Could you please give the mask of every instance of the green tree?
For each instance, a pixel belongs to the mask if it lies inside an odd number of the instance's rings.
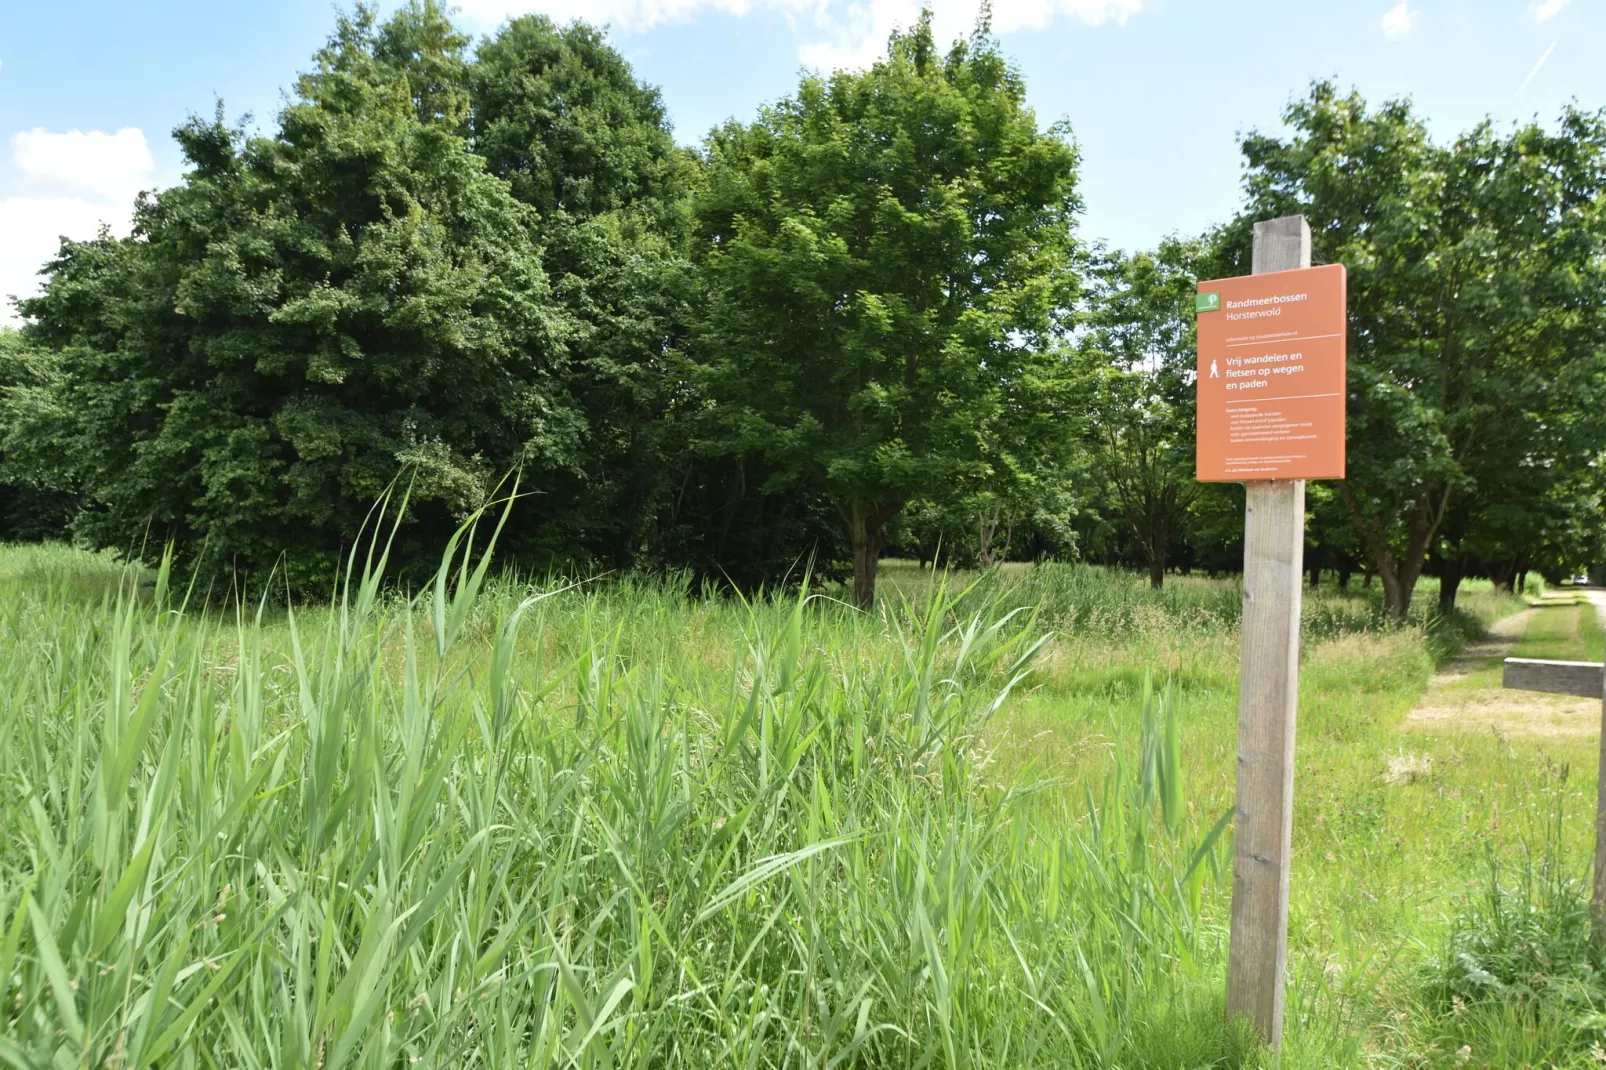
[[[1101,508],[1128,529],[1147,566],[1152,588],[1162,587],[1173,545],[1184,535],[1191,505],[1198,491],[1194,464],[1195,414],[1194,393],[1195,341],[1193,295],[1208,249],[1205,242],[1170,239],[1151,254],[1106,254],[1099,259],[1088,301],[1088,313],[1079,344],[1088,409],[1085,435],[1088,475],[1097,489]]]
[[[1316,482],[1307,486],[1306,544],[1304,552],[1304,566],[1310,574],[1312,589],[1317,586],[1322,570],[1335,570],[1340,588],[1347,586],[1361,552],[1354,524],[1336,486],[1327,482]]]
[[[1475,493],[1467,495],[1443,526],[1437,550],[1441,586],[1440,605],[1445,612],[1454,607],[1456,589],[1461,579],[1475,570],[1488,575],[1503,589],[1519,588],[1524,574],[1536,570],[1555,580],[1593,564],[1601,539],[1603,491],[1599,454],[1576,457],[1555,457],[1541,444],[1532,455],[1515,459],[1507,470],[1490,479],[1478,479]]]
[[[982,33],[940,54],[933,41],[928,13],[910,32],[894,34],[886,57],[866,71],[805,78],[795,96],[763,110],[756,122],[717,129],[707,142],[705,183],[695,201],[708,301],[700,335],[700,386],[719,407],[703,432],[712,450],[764,457],[775,485],[826,495],[840,514],[852,548],[856,602],[871,605],[885,527],[913,498],[964,492],[1015,478],[1014,460],[1030,457],[1032,433],[1057,426],[1062,435],[1069,419],[1068,372],[1053,342],[1075,294],[1074,237],[1076,155],[1064,128],[1040,129],[1025,101],[1023,81]]]
[[[65,531],[75,505],[74,489],[68,475],[56,461],[67,421],[55,402],[55,392],[60,380],[59,362],[55,353],[29,345],[19,330],[0,327],[0,538],[29,540],[59,536]]]
[[[398,554],[434,552],[455,518],[483,501],[491,483],[516,464],[538,473],[571,465],[582,451],[584,420],[565,387],[569,318],[553,300],[536,239],[536,215],[491,175],[461,135],[468,97],[457,89],[466,43],[432,5],[407,8],[382,27],[366,9],[343,21],[281,114],[275,137],[250,138],[218,121],[192,121],[175,133],[191,168],[180,186],[139,203],[134,238],[65,244],[41,297],[22,303],[32,340],[61,354],[61,403],[77,420],[66,455],[87,499],[77,529],[96,545],[138,546],[146,536],[174,540],[187,555],[261,571],[285,555],[298,578],[323,581],[383,490],[406,471],[412,487],[412,528]]]
[[[659,91],[638,82],[625,59],[607,43],[604,32],[579,22],[561,28],[542,15],[514,18],[478,49],[469,74],[471,131],[475,150],[486,159],[491,171],[508,181],[515,196],[548,217],[561,213],[576,220],[630,209],[673,214],[687,185],[692,156],[675,145]]]
[[[569,316],[567,385],[586,422],[586,449],[577,464],[550,472],[540,490],[553,534],[612,564],[625,564],[647,544],[683,449],[664,419],[681,377],[674,371],[695,283],[686,254],[689,230],[684,201],[695,173],[695,155],[675,145],[659,93],[637,81],[627,63],[597,29],[578,23],[561,28],[543,16],[515,18],[480,46],[468,70],[470,142],[492,173],[508,182],[514,196],[539,211],[543,261],[555,298]]]
[[[1350,285],[1348,476],[1338,489],[1373,567],[1384,584],[1386,610],[1397,618],[1405,613],[1429,550],[1452,511],[1474,507],[1480,494],[1498,494],[1507,474],[1534,448],[1549,456],[1593,457],[1600,441],[1598,421],[1578,416],[1600,410],[1606,237],[1606,128],[1600,116],[1567,109],[1553,131],[1530,123],[1500,134],[1486,122],[1449,145],[1435,145],[1407,103],[1395,101],[1373,111],[1356,95],[1345,96],[1321,82],[1286,112],[1286,138],[1255,134],[1247,139],[1249,209],[1235,226],[1239,255],[1244,255],[1251,220],[1301,211],[1311,222],[1315,259],[1347,265]]]

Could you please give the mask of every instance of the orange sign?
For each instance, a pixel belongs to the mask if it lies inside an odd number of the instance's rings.
[[[1346,272],[1341,264],[1202,282],[1197,285],[1197,479],[1204,481],[1343,478],[1345,474],[1346,326]]]

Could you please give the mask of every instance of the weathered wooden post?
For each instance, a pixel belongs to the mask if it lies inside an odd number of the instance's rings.
[[[1265,1042],[1278,1049],[1283,1025],[1303,558],[1305,479],[1344,476],[1345,348],[1345,275],[1341,265],[1311,269],[1311,231],[1300,215],[1255,224],[1252,276],[1198,284],[1198,479],[1241,481],[1246,485],[1245,548],[1233,890],[1227,985],[1227,1015],[1247,1017]]]
[[[1583,662],[1514,658],[1505,658],[1502,683],[1508,688],[1602,699],[1601,737],[1599,748],[1599,781],[1597,789],[1596,837],[1591,907],[1594,937],[1598,945],[1606,946],[1606,664],[1599,662]]]
[[[1303,557],[1305,485],[1303,479],[1247,482],[1237,766],[1235,842],[1226,1013],[1247,1016],[1273,1048],[1280,1045],[1284,1013],[1284,982],[1287,933]],[[1255,224],[1252,271],[1256,274],[1310,267],[1310,232],[1304,217],[1296,216]]]

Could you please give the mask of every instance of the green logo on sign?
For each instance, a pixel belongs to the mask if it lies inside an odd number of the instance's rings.
[[[1200,313],[1220,310],[1220,292],[1209,292],[1196,294],[1196,312]]]

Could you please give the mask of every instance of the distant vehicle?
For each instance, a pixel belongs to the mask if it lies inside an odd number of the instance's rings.
[[[1580,573],[1574,576],[1572,580],[1573,585],[1578,586],[1587,585],[1589,581],[1587,574]]]

